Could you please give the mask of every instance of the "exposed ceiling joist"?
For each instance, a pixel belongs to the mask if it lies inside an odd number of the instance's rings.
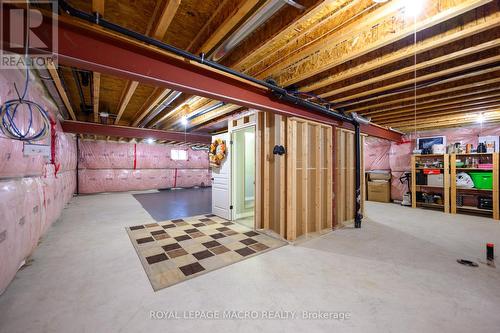
[[[163,9],[161,13],[158,21],[155,28],[153,29],[152,36],[154,38],[161,40],[163,39],[177,11],[181,3],[181,0],[168,0]]]
[[[451,88],[443,89],[438,89],[438,90],[426,93],[419,93],[417,90],[417,104],[432,101],[439,101],[471,94],[475,94],[477,92],[481,92],[484,86],[500,83],[500,78],[493,78],[495,79],[478,80],[475,82],[469,84],[459,85]],[[391,110],[414,105],[415,95],[404,98],[399,98],[379,103],[371,104],[361,107],[354,108],[347,110],[350,112],[360,112],[364,114],[369,114],[372,112],[376,113],[380,111]],[[405,102],[412,102],[409,104],[402,104]],[[497,85],[492,88],[497,89]]]
[[[266,77],[271,76],[275,77],[280,85],[286,86],[300,81],[320,73],[333,67],[359,57],[389,44],[395,42],[411,35],[416,31],[420,31],[438,24],[492,1],[490,0],[465,0],[458,2],[428,2],[423,15],[419,15],[415,20],[404,12],[405,5],[403,1],[392,1],[370,14],[360,22],[356,22],[343,28],[331,36],[312,46],[286,58],[287,59],[278,65],[263,72],[258,77]]]
[[[105,1],[106,0],[92,0],[92,12],[95,13],[99,13],[100,15],[104,15]]]
[[[421,111],[434,108],[440,106],[447,106],[461,103],[466,102],[471,102],[488,98],[500,97],[500,87],[497,87],[489,91],[483,93],[467,94],[466,97],[460,98],[447,99],[446,101],[434,101],[423,103],[417,103],[416,105],[410,106],[406,108],[399,108],[395,110],[390,110],[382,111],[375,113],[366,113],[362,115],[369,116],[373,119],[379,120],[390,117],[394,117],[401,114],[412,112],[417,108],[417,111]]]
[[[451,115],[464,114],[472,112],[488,111],[492,111],[497,110],[500,105],[500,103],[497,99],[496,101],[489,101],[486,103],[470,103],[457,106],[450,108],[445,108],[437,109],[434,111],[429,111],[433,113],[433,117],[428,117],[427,114],[417,114],[417,124],[431,123],[437,119],[441,117],[448,117]],[[406,124],[415,120],[415,115],[408,115],[404,117],[392,120],[382,121],[381,124],[386,126],[397,127]]]
[[[434,37],[416,44],[412,44],[404,49],[393,52],[384,57],[375,59],[357,66],[327,77],[305,86],[301,87],[301,91],[308,92],[316,90],[358,76],[369,73],[374,70],[416,55],[419,55],[425,52],[442,47],[449,44],[483,32],[500,26],[500,21],[495,17],[488,17],[485,22],[474,25],[468,25],[459,31],[452,33],[446,31]]]
[[[50,63],[47,65],[47,69],[52,79],[61,98],[72,120],[77,120],[73,109],[62,83],[58,73],[53,64]]]
[[[500,55],[488,58],[479,60],[474,62],[468,63],[443,70],[434,72],[430,74],[418,76],[416,79],[410,79],[391,84],[377,88],[373,89],[368,89],[365,91],[356,94],[350,95],[346,95],[345,97],[339,98],[332,97],[331,100],[335,101],[335,103],[340,103],[361,98],[383,92],[384,91],[391,90],[399,88],[416,83],[433,80],[437,78],[444,77],[451,74],[459,73],[466,70],[478,68],[485,65],[494,65],[500,61]]]
[[[477,77],[490,73],[494,73],[500,70],[500,66],[494,67],[465,74],[452,77],[433,84],[429,84],[428,86],[424,87],[417,87],[417,91],[426,88],[456,81],[461,81],[465,79]],[[346,103],[342,103],[341,107],[349,107],[356,104],[364,103],[379,99],[398,95],[406,92],[388,92],[390,93],[385,93],[381,95],[373,96],[368,97],[350,101]]]
[[[142,112],[134,121],[132,124],[134,127],[139,125],[139,124],[144,118],[147,115],[155,108],[160,105],[162,100],[166,97],[171,90],[169,89],[158,88],[153,91],[153,92],[148,98],[145,102],[141,108]]]
[[[411,73],[434,66],[443,64],[463,57],[494,48],[498,48],[500,44],[500,39],[496,39],[482,44],[438,57],[434,58],[433,59],[412,65],[396,70],[391,71],[386,74],[378,76],[352,84],[347,84],[342,87],[320,95],[321,98],[327,98],[348,91],[385,80],[388,80],[402,75]]]
[[[207,53],[210,51],[218,44],[241,22],[260,1],[258,0],[244,0],[233,12],[211,35],[205,42],[201,47],[199,51],[203,53]]]
[[[129,102],[139,83],[138,81],[129,81],[123,92],[121,97],[119,106],[117,116],[115,120],[115,125],[119,124],[119,122]]]
[[[93,72],[93,99],[92,104],[93,102],[93,108],[94,122],[99,122],[99,108],[100,88],[100,82],[101,74],[97,72]]]

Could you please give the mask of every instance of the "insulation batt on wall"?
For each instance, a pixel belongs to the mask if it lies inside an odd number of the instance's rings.
[[[40,238],[59,217],[66,203],[71,199],[76,187],[76,144],[73,135],[63,133],[60,124],[56,121],[57,108],[47,97],[42,83],[31,74],[32,79],[30,83],[26,98],[43,106],[55,123],[53,135],[55,152],[53,165],[50,160],[39,155],[23,156],[23,142],[8,139],[0,131],[0,290],[0,294],[4,291],[22,264],[35,248]],[[0,100],[5,101],[16,97],[14,83],[19,87],[24,87],[25,71],[9,70],[0,72]],[[28,120],[25,112],[18,112],[15,118],[17,123],[23,130],[27,130]],[[33,127],[37,129],[40,125],[40,119],[34,117]],[[37,144],[51,144],[48,139]]]
[[[500,136],[500,126],[493,124],[490,125],[477,125],[465,127],[444,129],[427,131],[421,131],[414,134],[404,136],[402,142],[397,143],[382,139],[368,137],[365,141],[365,165],[366,171],[378,169],[390,169],[392,174],[391,195],[392,200],[402,200],[403,194],[408,191],[407,187],[398,180],[404,172],[411,170],[411,158],[412,152],[415,147],[415,137],[446,136],[448,144],[457,142],[470,143],[477,147],[479,136]]]
[[[188,160],[171,160],[171,149],[187,149],[176,145],[157,144],[112,143],[104,141],[80,141],[79,174],[79,192],[85,194],[107,192],[159,189],[178,187],[211,186],[211,172],[209,168],[208,151],[188,149]]]

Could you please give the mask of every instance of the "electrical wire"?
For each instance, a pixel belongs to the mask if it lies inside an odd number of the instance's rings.
[[[41,105],[25,98],[28,91],[29,83],[28,50],[29,40],[29,29],[26,29],[25,44],[25,55],[26,77],[23,93],[20,95],[15,82],[14,87],[18,98],[16,99],[8,100],[0,106],[0,128],[4,135],[11,139],[22,141],[40,141],[46,138],[50,135],[50,130],[51,126],[48,114]],[[29,111],[28,124],[27,128],[24,132],[21,127],[16,121],[16,114]],[[34,118],[34,112],[37,112],[40,116],[42,123],[40,130],[32,134]],[[29,1],[27,4],[27,9],[29,12]],[[29,14],[27,24],[29,25]]]

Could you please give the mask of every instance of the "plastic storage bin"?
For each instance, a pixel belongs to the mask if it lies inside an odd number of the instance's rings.
[[[474,187],[478,189],[493,189],[493,173],[491,172],[469,172],[474,184]]]

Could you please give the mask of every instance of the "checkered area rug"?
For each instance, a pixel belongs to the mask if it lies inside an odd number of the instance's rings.
[[[133,245],[137,252],[141,262],[155,291],[165,288],[185,280],[234,263],[287,244],[285,242],[254,231],[246,227],[210,214],[136,226],[126,228]]]

